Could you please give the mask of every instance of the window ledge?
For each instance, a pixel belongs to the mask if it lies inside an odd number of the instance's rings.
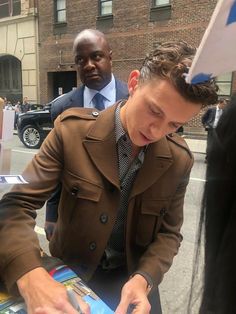
[[[152,12],[157,11],[166,10],[171,9],[171,5],[169,4],[165,4],[167,5],[159,5],[151,8],[151,11],[154,11]]]
[[[97,16],[97,20],[102,20],[100,21],[105,20],[109,20],[113,19],[113,14],[109,14],[105,15],[101,15]]]
[[[66,34],[67,32],[67,22],[55,22],[53,25],[53,34],[56,35]]]
[[[167,4],[169,5],[161,5],[156,7],[152,7],[150,10],[150,22],[153,22],[166,21],[171,19],[171,5]]]
[[[52,25],[55,27],[59,27],[57,28],[62,27],[66,27],[67,26],[67,22],[56,22]]]

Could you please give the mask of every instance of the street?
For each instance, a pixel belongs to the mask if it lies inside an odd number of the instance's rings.
[[[185,216],[184,224],[182,229],[182,233],[184,238],[178,255],[175,257],[173,265],[169,272],[165,276],[163,281],[160,286],[160,292],[162,303],[163,314],[190,314],[185,312],[191,279],[192,260],[194,248],[195,236],[197,225],[198,215],[200,211],[200,207],[204,182],[205,169],[204,156],[205,146],[194,153],[195,161],[186,195],[184,208]],[[15,134],[12,141],[2,144],[1,159],[7,151],[7,149],[11,149],[11,161],[10,174],[20,174],[25,166],[33,157],[37,150],[26,149]],[[42,248],[48,253],[47,241],[43,232],[44,219],[45,215],[45,209],[39,211],[37,219],[37,231]],[[1,196],[10,189],[11,185],[2,185],[0,188],[0,196]],[[196,141],[192,140],[188,142],[190,146],[196,144]],[[0,168],[3,172],[3,163],[0,163]]]

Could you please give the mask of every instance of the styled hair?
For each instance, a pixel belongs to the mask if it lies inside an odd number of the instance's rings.
[[[153,51],[147,55],[140,70],[139,82],[142,84],[149,80],[158,78],[161,79],[168,80],[184,98],[194,103],[202,103],[202,107],[216,103],[218,97],[217,95],[218,87],[213,79],[203,83],[195,84],[190,84],[186,83],[185,78],[191,65],[196,49],[189,45],[183,41],[177,42],[166,42],[161,44]]]

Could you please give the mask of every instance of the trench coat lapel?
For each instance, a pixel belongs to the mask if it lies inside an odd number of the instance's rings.
[[[119,188],[120,188],[118,169],[118,163],[115,134],[115,111],[117,103],[100,113],[98,118],[92,129],[91,128],[84,143],[86,149],[98,170],[113,184]],[[172,155],[166,138],[162,138],[159,142],[149,145],[149,146],[145,155],[145,159],[143,164],[137,175],[130,197],[131,198],[147,189],[151,185],[158,180],[161,175],[166,172],[173,162]]]
[[[166,138],[162,138],[159,142],[149,145],[146,152],[144,162],[138,173],[136,178],[130,195],[130,199],[136,195],[141,193],[144,191],[160,178],[168,169],[172,165],[173,161],[172,155]]]
[[[99,115],[94,125],[90,130],[84,142],[84,145],[87,151],[94,163],[97,168],[106,178],[110,182],[117,187],[120,188],[119,180],[118,167],[118,162],[116,145],[115,130],[115,110],[118,104],[116,104],[99,113]]]

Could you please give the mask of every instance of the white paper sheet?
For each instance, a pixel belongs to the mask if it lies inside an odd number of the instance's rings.
[[[236,0],[219,0],[214,11],[209,24],[206,30],[189,71],[189,73],[186,77],[186,82],[194,84],[202,82],[222,74],[236,70]]]
[[[0,184],[27,184],[28,182],[20,175],[0,175]]]
[[[4,109],[3,112],[2,121],[0,121],[0,140],[2,141],[6,141],[12,139],[13,135],[14,125],[15,111],[13,110],[8,110]]]

